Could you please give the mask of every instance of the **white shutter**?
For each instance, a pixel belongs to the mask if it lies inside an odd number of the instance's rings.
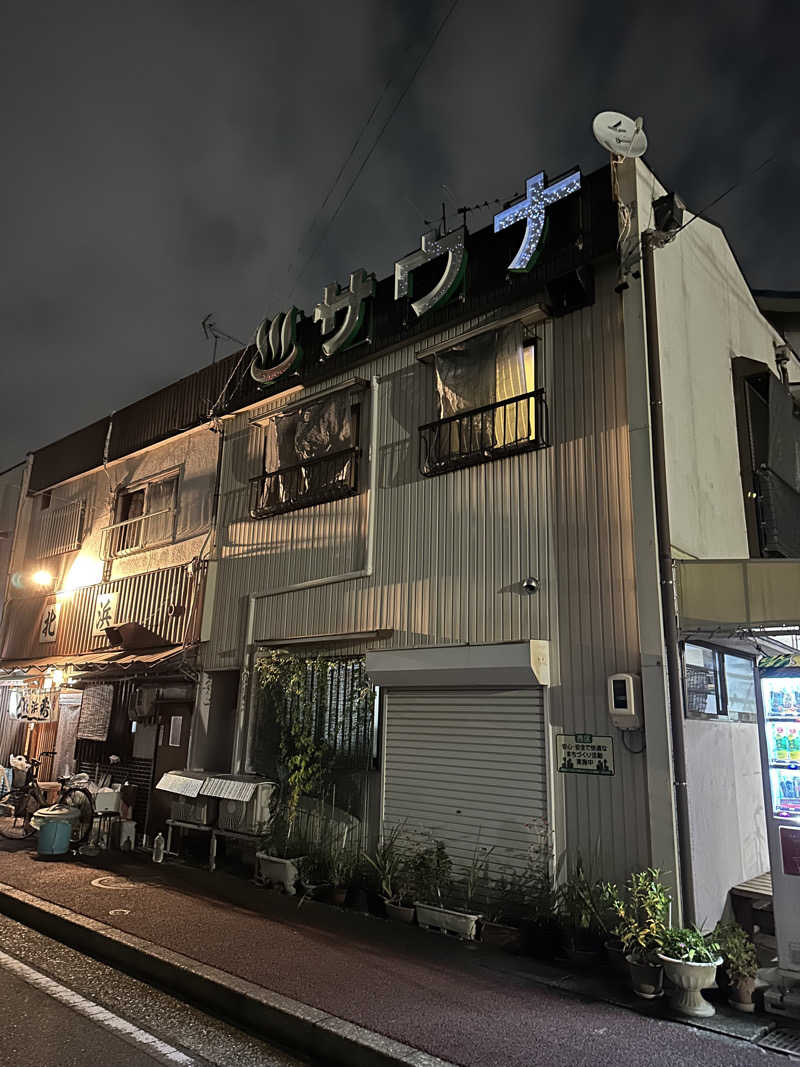
[[[408,829],[428,831],[444,841],[455,865],[469,866],[480,829],[480,846],[494,846],[491,863],[493,869],[503,864],[517,867],[532,840],[531,823],[547,818],[547,760],[542,688],[511,691],[399,690],[386,692],[383,819],[387,826],[407,820]]]

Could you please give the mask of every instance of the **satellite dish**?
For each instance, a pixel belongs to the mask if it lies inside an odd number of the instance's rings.
[[[643,119],[639,116],[635,121],[623,114],[611,111],[604,111],[595,116],[592,126],[594,135],[599,144],[613,155],[626,158],[642,156],[647,148],[647,139],[643,129]]]

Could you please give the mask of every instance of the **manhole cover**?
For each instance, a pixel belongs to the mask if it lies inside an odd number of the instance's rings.
[[[765,1036],[758,1043],[760,1047],[768,1048],[800,1058],[800,1029],[786,1028],[777,1028]]]

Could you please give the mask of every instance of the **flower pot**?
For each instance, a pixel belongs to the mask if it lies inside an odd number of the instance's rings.
[[[386,900],[385,905],[386,916],[390,919],[408,924],[414,923],[415,911],[414,906],[406,907]]]
[[[256,880],[261,884],[282,887],[287,894],[292,895],[296,893],[296,883],[298,879],[298,869],[296,864],[303,857],[297,857],[290,859],[270,855],[261,851],[256,851]]]
[[[465,940],[472,940],[476,938],[477,926],[480,916],[476,914],[471,914],[416,902],[415,904],[418,924],[425,928],[460,937]]]
[[[755,1003],[753,998],[756,982],[756,978],[746,978],[730,984],[728,990],[728,1004],[737,1010],[748,1013],[753,1013],[755,1010]]]
[[[480,938],[482,943],[511,950],[519,949],[520,939],[520,928],[505,924],[485,921],[481,923]]]
[[[676,960],[659,953],[658,957],[663,964],[666,977],[676,988],[670,999],[670,1006],[680,1014],[692,1017],[709,1017],[715,1015],[715,1008],[702,996],[701,991],[713,985],[718,965],[722,962],[721,957],[710,963],[695,963]]]
[[[630,975],[625,953],[621,941],[617,938],[613,937],[608,939],[604,943],[604,947],[609,964],[614,974],[621,978],[628,979]]]
[[[348,890],[348,886],[332,886],[330,894],[330,902],[336,906],[343,907],[347,898]]]
[[[625,957],[634,993],[642,999],[654,999],[661,996],[663,992],[662,988],[664,968],[662,964],[655,964],[637,958],[631,955]]]
[[[603,947],[599,937],[590,929],[576,928],[567,931],[564,946],[564,952],[568,960],[575,965],[585,967],[596,964],[602,956]]]

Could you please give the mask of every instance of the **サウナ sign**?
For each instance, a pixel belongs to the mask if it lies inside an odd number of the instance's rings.
[[[556,738],[557,767],[559,772],[604,775],[614,775],[613,737],[588,734],[558,734]]]

